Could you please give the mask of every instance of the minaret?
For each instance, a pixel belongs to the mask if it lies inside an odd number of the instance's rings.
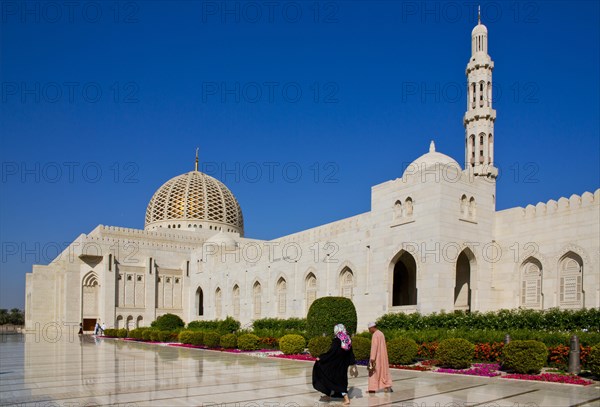
[[[496,119],[496,112],[492,107],[492,74],[494,63],[488,53],[488,34],[487,29],[481,22],[480,10],[478,16],[478,23],[472,31],[472,54],[466,68],[467,84],[467,110],[464,116],[465,136],[465,169],[469,169],[474,175],[495,178],[499,172],[494,165],[494,123]]]

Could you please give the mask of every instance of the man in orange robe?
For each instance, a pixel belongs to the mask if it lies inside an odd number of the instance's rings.
[[[369,393],[373,393],[383,388],[385,392],[392,392],[392,386],[387,349],[384,334],[379,330],[377,328],[375,322],[370,322],[368,325],[369,330],[372,334],[369,368],[368,391]]]

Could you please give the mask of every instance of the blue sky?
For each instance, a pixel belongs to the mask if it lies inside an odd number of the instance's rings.
[[[1,3],[1,159],[0,238],[2,245],[0,301],[1,308],[23,307],[25,274],[34,263],[48,264],[62,247],[100,224],[143,229],[145,208],[155,190],[170,178],[193,169],[195,148],[200,147],[201,169],[224,182],[236,196],[244,212],[246,237],[270,239],[368,211],[371,186],[400,177],[407,164],[428,150],[430,140],[435,139],[438,150],[464,163],[465,66],[470,55],[470,33],[476,22],[476,2],[377,1],[254,2],[250,1],[120,2],[27,2],[5,1]],[[520,2],[482,2],[482,21],[489,29],[489,52],[495,63],[495,158],[500,171],[497,187],[498,210],[596,190],[600,184],[599,132],[599,2]]]

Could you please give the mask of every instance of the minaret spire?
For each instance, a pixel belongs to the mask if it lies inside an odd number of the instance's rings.
[[[472,29],[472,53],[466,68],[467,84],[467,110],[464,116],[465,138],[465,169],[469,169],[476,176],[489,177],[493,178],[497,177],[498,171],[494,166],[494,143],[495,139],[494,126],[496,118],[496,112],[492,107],[492,72],[494,68],[494,63],[488,53],[488,31],[485,25],[481,24],[481,13],[479,5],[478,12],[478,24]]]
[[[195,165],[195,171],[198,171],[198,166],[199,160],[198,155],[199,149],[197,146],[196,150]]]

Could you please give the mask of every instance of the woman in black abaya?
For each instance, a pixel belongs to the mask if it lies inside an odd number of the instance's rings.
[[[327,397],[336,396],[343,396],[345,405],[351,404],[348,395],[348,368],[356,363],[355,357],[351,345],[351,340],[343,324],[339,324],[334,327],[334,332],[335,336],[328,352],[318,357],[313,368],[313,387]]]

